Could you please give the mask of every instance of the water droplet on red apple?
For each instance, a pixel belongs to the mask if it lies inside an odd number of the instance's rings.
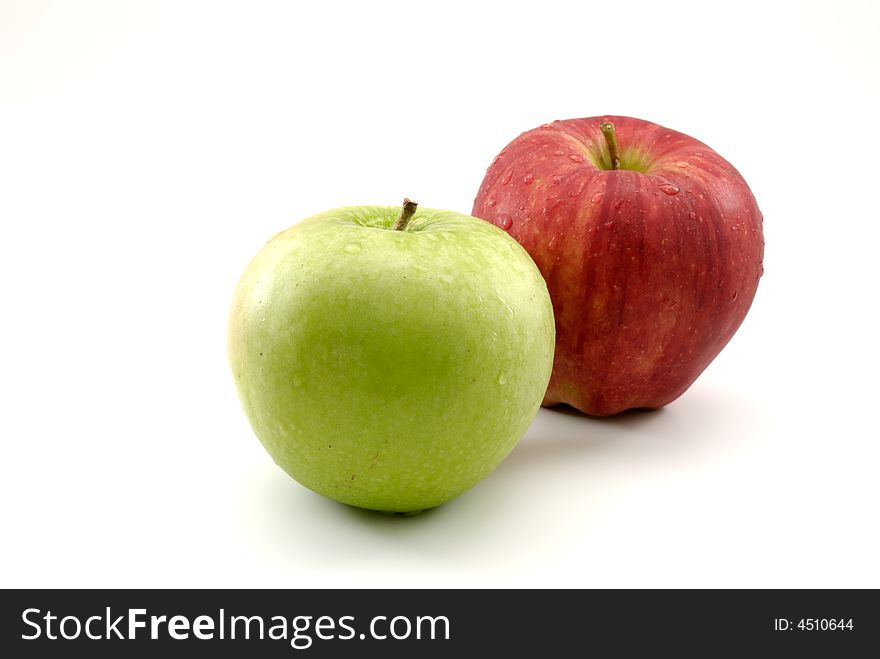
[[[600,203],[604,197],[604,193],[600,191],[595,193],[594,193],[591,198],[591,203],[596,204]]]
[[[508,214],[504,213],[499,216],[500,226],[503,230],[507,231],[512,227],[513,223],[513,218]]]
[[[499,155],[495,157],[492,163],[494,165],[500,161],[501,157],[500,153]]]
[[[548,129],[552,128],[551,124],[545,123],[540,126],[540,128],[545,130]]]
[[[508,171],[508,172],[504,174],[500,180],[501,185],[505,185],[510,181],[512,174],[512,172]]]
[[[580,163],[584,161],[583,157],[580,156],[576,154],[572,154],[568,156],[571,161],[576,163]]]
[[[731,301],[732,302],[736,301],[738,296],[738,292],[736,291],[734,291]]]
[[[559,175],[553,175],[550,180],[552,185],[557,185],[561,183],[563,179],[563,176]]]
[[[495,199],[494,198],[490,198],[487,202],[487,205],[490,207],[494,207],[496,204],[497,203]]]
[[[675,163],[676,167],[683,168],[688,168],[690,164],[686,161],[678,161],[676,162]]]
[[[659,186],[659,190],[668,195],[675,195],[679,193],[679,188],[672,184],[662,184]]]
[[[530,173],[525,174],[522,180],[524,184],[528,185],[532,183],[534,177],[533,173],[529,172]]]
[[[558,156],[564,155],[564,150],[560,149],[553,151],[553,155]]]
[[[688,214],[690,219],[694,220],[697,219],[697,215],[694,211],[690,211]]]

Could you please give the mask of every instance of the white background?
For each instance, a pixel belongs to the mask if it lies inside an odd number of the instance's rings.
[[[878,380],[877,288],[880,13],[876,2],[691,2],[364,3],[14,2],[0,2],[0,479],[0,586],[278,586],[880,587]],[[766,272],[750,315],[729,346],[681,399],[660,412],[600,420],[543,410],[517,449],[493,474],[457,500],[417,518],[392,518],[347,508],[310,493],[275,467],[251,432],[236,398],[225,356],[226,319],[233,286],[246,263],[270,235],[313,213],[344,204],[396,204],[406,194],[427,206],[469,212],[486,165],[518,133],[550,120],[605,113],[634,115],[681,130],[706,142],[734,164],[749,182],[765,215]]]

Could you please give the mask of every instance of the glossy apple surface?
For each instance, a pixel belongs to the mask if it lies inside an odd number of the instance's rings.
[[[463,492],[490,472],[513,448],[537,413],[551,373],[554,338],[552,307],[544,280],[529,255],[512,238],[487,222],[456,213],[419,208],[403,230],[390,230],[401,209],[393,207],[349,207],[329,211],[302,221],[271,240],[249,264],[235,292],[229,327],[229,359],[243,407],[257,436],[278,465],[303,485],[340,502],[381,511],[414,512],[436,506]]]
[[[556,315],[557,343],[553,373],[543,404],[566,403],[591,415],[610,415],[632,408],[660,408],[679,397],[728,343],[749,310],[763,271],[763,219],[751,190],[735,168],[710,148],[694,138],[647,121],[625,117],[606,116],[553,122],[524,133],[508,145],[489,167],[474,204],[473,213],[508,231],[532,256],[547,281]],[[612,123],[619,157],[619,169],[613,169],[610,144],[600,126]]]

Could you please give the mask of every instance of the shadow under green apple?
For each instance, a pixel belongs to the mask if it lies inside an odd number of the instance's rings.
[[[569,409],[542,409],[526,436],[493,474],[455,500],[416,516],[388,515],[342,505],[315,494],[291,481],[279,470],[259,495],[266,509],[265,531],[273,546],[317,567],[330,565],[379,569],[391,558],[403,565],[432,565],[438,569],[457,568],[491,572],[530,565],[535,556],[546,556],[549,546],[566,544],[572,536],[584,536],[584,526],[600,532],[604,518],[615,510],[615,500],[651,482],[662,488],[664,481],[702,461],[723,458],[748,430],[749,416],[741,401],[731,400],[730,392],[697,386],[683,401],[658,411],[635,411],[607,418],[589,417]]]

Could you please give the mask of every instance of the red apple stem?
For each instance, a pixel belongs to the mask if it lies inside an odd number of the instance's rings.
[[[600,128],[605,138],[609,153],[613,170],[620,170],[620,157],[618,144],[616,139],[615,128],[613,123],[607,121],[601,123]]]
[[[418,204],[405,197],[398,217],[392,226],[392,230],[399,231],[404,231],[406,228],[410,220],[416,211]]]

